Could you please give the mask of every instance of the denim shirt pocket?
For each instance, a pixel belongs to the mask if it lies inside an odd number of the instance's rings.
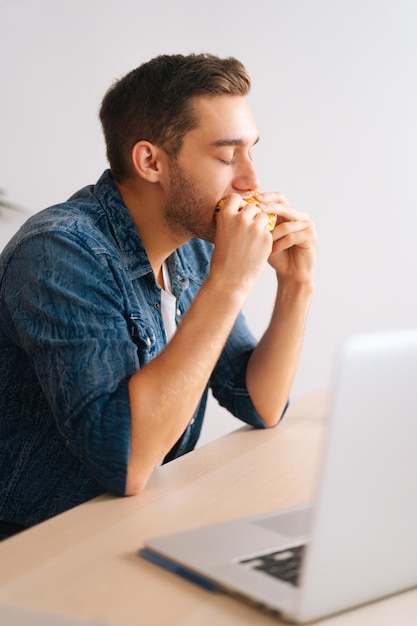
[[[144,365],[150,361],[160,352],[161,348],[158,344],[157,337],[154,329],[140,312],[130,312],[128,316],[128,325],[131,338],[137,348],[137,352],[140,366]]]

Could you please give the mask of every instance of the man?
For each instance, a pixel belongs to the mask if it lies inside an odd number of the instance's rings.
[[[259,135],[246,98],[251,82],[241,62],[208,55],[160,56],[133,71],[112,86],[104,98],[100,113],[110,166],[95,186],[86,187],[66,202],[32,216],[7,246],[1,258],[0,363],[0,517],[6,530],[29,526],[107,491],[122,495],[139,494],[156,466],[194,449],[201,428],[208,390],[238,418],[258,428],[275,427],[284,412],[299,357],[305,323],[312,292],[315,251],[315,230],[307,215],[294,209],[279,192],[255,193],[256,205],[245,201],[261,186],[251,156]],[[268,329],[257,345],[239,311],[267,261],[275,269],[278,282],[277,298]],[[274,231],[267,230],[268,213],[278,216]]]

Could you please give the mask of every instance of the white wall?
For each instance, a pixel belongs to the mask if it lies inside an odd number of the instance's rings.
[[[334,353],[345,334],[358,330],[385,329],[417,325],[416,199],[417,165],[417,3],[413,0],[264,0],[253,2],[218,0],[202,3],[191,0],[144,2],[137,0],[71,0],[0,0],[0,186],[8,191],[9,198],[33,211],[66,198],[79,187],[95,181],[106,165],[97,112],[103,94],[113,80],[158,53],[205,51],[240,57],[254,77],[250,100],[262,137],[255,154],[264,189],[280,189],[294,205],[311,213],[319,234],[317,289],[310,315],[301,361],[292,396],[330,385]],[[257,336],[267,322],[273,295],[273,278],[267,270],[244,310]],[[210,420],[203,435],[203,442],[237,425],[237,421],[210,404]],[[0,220],[2,243],[9,236]]]

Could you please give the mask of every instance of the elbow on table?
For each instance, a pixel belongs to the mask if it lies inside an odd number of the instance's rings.
[[[133,468],[129,465],[128,469],[125,488],[124,496],[130,496],[139,495],[145,488],[149,480],[152,471],[148,471],[138,470],[137,468]]]
[[[269,422],[265,420],[264,421],[265,428],[274,428],[280,424],[284,417],[289,405],[289,399],[287,399],[287,400],[284,407],[282,411],[272,417],[269,421]]]

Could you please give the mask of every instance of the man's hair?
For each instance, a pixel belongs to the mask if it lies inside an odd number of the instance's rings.
[[[243,64],[233,57],[223,59],[211,54],[197,54],[181,55],[160,55],[133,70],[112,85],[105,95],[101,105],[100,116],[107,148],[107,156],[112,173],[116,181],[121,182],[132,175],[131,150],[138,141],[145,140],[163,148],[171,158],[175,158],[180,150],[185,134],[198,126],[198,121],[193,106],[192,100],[195,96],[228,94],[245,96],[250,90],[250,78]]]

